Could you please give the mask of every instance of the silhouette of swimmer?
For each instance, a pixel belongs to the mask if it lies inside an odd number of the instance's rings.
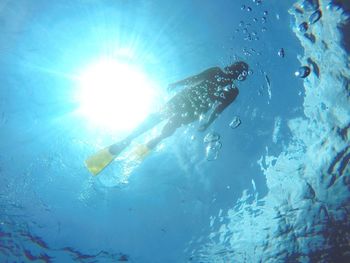
[[[87,160],[86,163],[89,170],[96,175],[106,166],[137,137],[149,130],[162,121],[167,120],[160,134],[143,145],[139,146],[135,154],[143,158],[149,151],[153,149],[164,139],[170,136],[180,127],[199,120],[200,116],[212,110],[206,123],[199,125],[198,130],[205,131],[224,109],[233,102],[239,93],[238,89],[234,84],[234,80],[242,81],[246,79],[248,71],[248,65],[244,62],[240,61],[233,64],[222,69],[218,67],[209,68],[199,74],[171,84],[167,87],[170,90],[181,86],[185,88],[179,92],[164,105],[159,112],[151,114],[149,117],[123,140],[112,145],[102,150]]]
[[[234,80],[244,81],[246,78],[248,70],[248,65],[244,62],[237,62],[230,66],[224,68],[224,71],[218,67],[210,68],[199,74],[171,84],[168,87],[169,90],[182,86],[187,87],[179,92],[163,106],[160,112],[151,114],[143,123],[126,138],[122,141],[111,146],[110,150],[112,154],[117,153],[130,144],[132,140],[155,126],[162,121],[168,120],[162,130],[160,135],[149,141],[146,146],[149,150],[153,149],[159,143],[164,139],[170,136],[180,127],[198,120],[201,115],[206,113],[213,107],[215,107],[209,117],[207,123],[200,125],[198,131],[205,131],[223,110],[235,100],[239,92],[237,88],[233,84]]]

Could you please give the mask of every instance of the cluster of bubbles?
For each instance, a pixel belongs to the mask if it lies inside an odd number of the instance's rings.
[[[319,4],[317,0],[304,0],[299,6],[296,10],[300,13],[305,14],[306,20],[299,24],[297,28],[299,32],[303,33],[305,37],[309,39],[310,41],[315,42],[316,40],[315,36],[313,34],[309,33],[308,32],[309,28],[314,24],[320,20],[322,16],[322,12],[319,8]],[[311,69],[307,66],[301,66],[295,73],[295,77],[305,78],[310,75]]]
[[[306,14],[307,20],[308,21],[303,21],[300,25],[299,23],[298,30],[302,33],[308,34],[307,33],[309,27],[319,21],[322,16],[322,13],[319,7],[318,1],[314,0],[304,0],[297,9],[298,12]]]
[[[244,40],[251,42],[252,41],[258,41],[259,37],[257,31],[252,29],[254,27],[260,22],[262,26],[261,30],[262,32],[266,32],[267,30],[265,26],[266,22],[267,24],[267,19],[268,11],[263,11],[263,13],[259,15],[257,12],[253,12],[253,6],[244,4],[241,6],[241,10],[245,12],[254,13],[254,17],[251,22],[247,21],[248,22],[240,21],[239,23],[239,27],[234,31],[237,33],[242,32]],[[243,51],[247,56],[252,55],[252,53],[258,53],[253,49],[249,51]],[[252,3],[258,6],[262,4],[262,0],[253,0]]]
[[[243,70],[239,75],[237,78],[237,80],[241,81],[245,79],[249,73],[250,76],[252,73],[252,72],[250,69],[249,71]]]
[[[206,152],[206,157],[207,161],[213,161],[217,159],[219,155],[219,152],[222,146],[222,144],[220,141],[220,136],[218,133],[214,132],[209,132],[204,138],[204,142],[206,146],[205,150]]]
[[[259,20],[257,17],[254,17],[253,20],[254,24],[248,22],[240,21],[238,25],[239,27],[234,31],[237,33],[242,32],[243,34],[244,40],[251,42],[252,41],[258,41],[259,39],[259,37],[257,31],[251,29],[255,23],[258,23],[260,19],[260,23],[263,25],[267,23],[267,16],[268,12],[264,10],[263,15]],[[267,30],[265,26],[264,25],[261,29],[261,32],[266,32]],[[245,9],[247,10],[251,10],[250,6]]]
[[[209,161],[213,161],[217,159],[219,155],[220,149],[222,148],[221,137],[218,133],[214,132],[210,132],[208,133],[207,133],[203,140],[205,145],[205,152],[206,160]],[[230,129],[235,129],[240,126],[241,122],[240,118],[238,116],[234,116],[232,120],[229,124]]]
[[[314,36],[308,33],[310,27],[321,19],[322,15],[319,5],[317,0],[305,0],[301,2],[297,10],[301,13],[306,14],[306,20],[301,23],[298,27],[298,30],[301,32],[312,41],[315,41]],[[239,26],[236,30],[236,33],[241,32],[243,33],[244,40],[251,41],[255,41],[259,40],[259,35],[258,37],[257,31],[251,30],[253,24],[248,22],[240,21]],[[256,16],[253,18],[253,22],[256,23],[260,22],[262,25],[261,31],[264,32],[268,29],[263,25],[266,24],[269,13],[268,11],[263,11],[260,18]],[[301,67],[295,72],[295,76],[300,78],[304,78],[308,77],[311,72],[311,68],[305,65]],[[253,48],[244,47],[242,51],[245,56],[261,55],[261,52],[257,51]],[[240,7],[242,11],[253,13],[253,7],[248,5],[244,4]],[[279,57],[284,58],[285,56],[285,52],[284,48],[280,48],[277,52]],[[252,1],[257,5],[262,4],[262,1],[254,0]]]

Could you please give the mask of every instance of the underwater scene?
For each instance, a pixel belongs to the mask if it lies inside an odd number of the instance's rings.
[[[350,4],[350,0],[179,0],[175,1],[157,0],[0,0],[0,262],[60,262],[201,263],[300,262],[350,262]]]

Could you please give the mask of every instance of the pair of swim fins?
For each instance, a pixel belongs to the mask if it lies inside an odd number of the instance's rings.
[[[85,160],[85,163],[87,168],[92,174],[96,176],[113,161],[128,145],[113,144],[113,145],[107,147],[99,151]],[[140,161],[144,159],[148,154],[150,151],[149,147],[147,145],[141,144],[143,145],[138,145],[133,152],[133,155],[135,159]]]

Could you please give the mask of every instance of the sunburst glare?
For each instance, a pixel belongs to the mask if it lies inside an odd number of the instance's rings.
[[[78,86],[76,97],[78,101],[79,105],[78,113],[88,120],[90,124],[113,131],[127,131],[133,128],[139,123],[151,112],[156,92],[154,84],[152,82],[142,70],[135,65],[109,58],[102,58],[87,66],[78,77]]]

